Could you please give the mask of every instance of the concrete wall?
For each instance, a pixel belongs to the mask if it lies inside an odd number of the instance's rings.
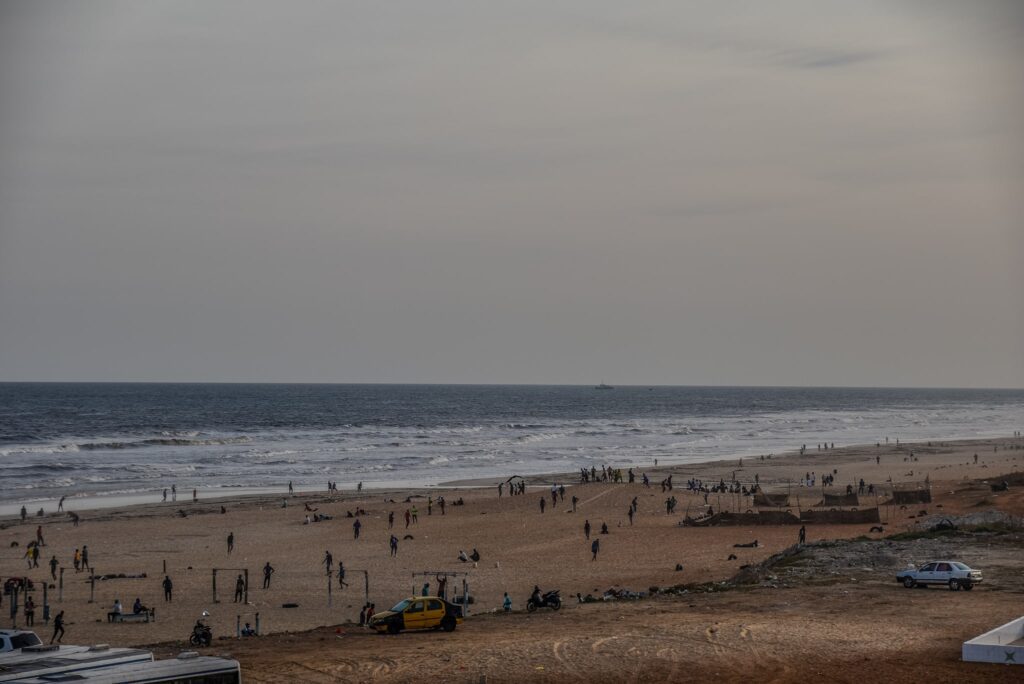
[[[972,662],[986,662],[1024,665],[1024,617],[1021,617],[962,644],[962,660]]]

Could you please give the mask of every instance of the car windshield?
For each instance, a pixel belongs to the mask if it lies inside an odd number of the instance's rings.
[[[959,570],[970,570],[970,568],[962,563],[956,562],[952,562],[951,565],[955,568]]]
[[[404,600],[393,606],[390,610],[393,612],[401,612],[405,610],[412,602],[408,600]]]
[[[32,646],[39,645],[42,643],[36,634],[29,632],[18,634],[11,637],[11,643],[12,649],[17,649]]]

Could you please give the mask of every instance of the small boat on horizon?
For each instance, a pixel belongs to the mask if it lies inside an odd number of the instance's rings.
[[[599,385],[595,386],[595,389],[600,390],[611,390],[615,388],[602,382]]]

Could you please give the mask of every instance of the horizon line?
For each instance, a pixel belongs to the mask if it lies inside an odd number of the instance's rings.
[[[596,384],[582,383],[433,382],[303,381],[241,381],[229,380],[181,381],[155,380],[0,380],[0,385],[27,384],[52,384],[163,385],[296,385],[319,386],[427,386],[460,387],[587,387],[596,388]],[[916,386],[896,385],[828,385],[798,384],[794,385],[780,384],[678,384],[656,383],[620,383],[609,386],[613,388],[714,388],[729,389],[746,388],[769,389],[855,389],[928,390],[991,390],[1024,391],[1024,387],[1002,386],[959,386],[937,385]]]

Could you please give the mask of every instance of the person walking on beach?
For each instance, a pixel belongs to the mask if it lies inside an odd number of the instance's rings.
[[[165,574],[165,577],[162,583],[162,587],[164,592],[164,596],[165,602],[172,602],[172,594],[173,584],[169,576]]]
[[[53,580],[56,581],[57,577],[57,569],[59,562],[54,554],[49,562],[49,564]]]
[[[573,495],[571,498],[572,510],[573,513],[575,513],[577,509],[577,505],[579,500],[577,496]]]
[[[356,519],[353,524],[354,538],[356,540],[359,538],[361,526],[362,526],[360,520]]]
[[[25,522],[27,518],[27,510],[24,504],[21,508],[20,512],[21,522]]]
[[[84,570],[92,571],[89,561],[88,550],[88,546],[83,544],[82,551],[82,566]]]
[[[503,601],[502,606],[505,613],[511,612],[512,606],[512,602],[507,592],[504,592]]]
[[[234,543],[234,535],[232,530],[227,537],[227,553],[229,554],[233,551]]]
[[[388,528],[389,530],[393,528],[394,518],[394,512],[390,511],[388,515]]]
[[[290,495],[294,495],[294,490],[292,481],[288,481],[288,491]]]
[[[539,503],[540,508],[540,512],[543,514],[545,510],[546,503],[546,499],[542,497],[541,496]]]
[[[242,602],[244,594],[245,588],[245,582],[242,574],[237,575],[234,598],[234,602]]]
[[[412,523],[414,524],[418,524],[418,509],[414,505],[411,509],[411,513]]]
[[[584,529],[585,537],[588,541],[590,538],[591,528],[591,524],[589,523],[589,519],[585,520]]]
[[[54,631],[50,641],[51,645],[56,639],[59,644],[61,642],[65,632],[64,623],[64,612],[62,609],[54,619]]]
[[[24,611],[26,626],[30,626],[34,625],[34,612],[35,606],[31,596],[27,596],[24,605]]]
[[[275,570],[268,561],[265,565],[263,569],[263,573],[264,577],[263,586],[264,589],[268,589],[270,587],[271,577]]]
[[[37,541],[37,545],[41,546],[45,546],[41,525],[38,525],[36,533]]]
[[[166,502],[167,501],[167,497],[168,491],[165,487],[162,493],[162,502]]]
[[[409,526],[411,521],[411,514],[409,510],[410,509],[406,509],[404,516],[405,518],[405,526],[407,530]]]
[[[193,500],[194,504],[198,499],[197,494],[197,490],[195,487],[193,490]]]
[[[57,512],[62,512],[63,510],[64,502],[66,497],[62,496],[59,501]]]
[[[171,489],[172,498],[172,502],[176,502],[176,484],[172,484]]]
[[[592,561],[596,561],[597,557],[600,547],[600,543],[599,539],[594,539],[591,545],[592,557]]]
[[[389,543],[390,545],[390,555],[393,557],[397,556],[398,544],[398,538],[391,534]]]
[[[798,535],[798,545],[804,545],[806,541],[806,527],[801,525]]]
[[[40,555],[40,547],[37,542],[31,549],[31,559],[33,568],[38,568],[39,566],[38,562]]]
[[[333,557],[330,551],[326,549],[325,556],[322,562],[325,566],[326,570],[326,575],[328,576],[332,575],[333,571]]]
[[[76,548],[73,555],[73,563],[74,569],[76,573],[80,572],[81,560],[81,554],[80,549]]]
[[[503,494],[503,485],[504,483],[499,482],[498,486],[498,490],[499,498],[502,498]]]
[[[339,560],[338,567],[338,574],[339,588],[343,588],[349,585],[345,582],[346,572],[343,562]]]
[[[630,506],[627,513],[629,521],[629,525],[631,526],[633,525],[634,511],[632,506]]]

